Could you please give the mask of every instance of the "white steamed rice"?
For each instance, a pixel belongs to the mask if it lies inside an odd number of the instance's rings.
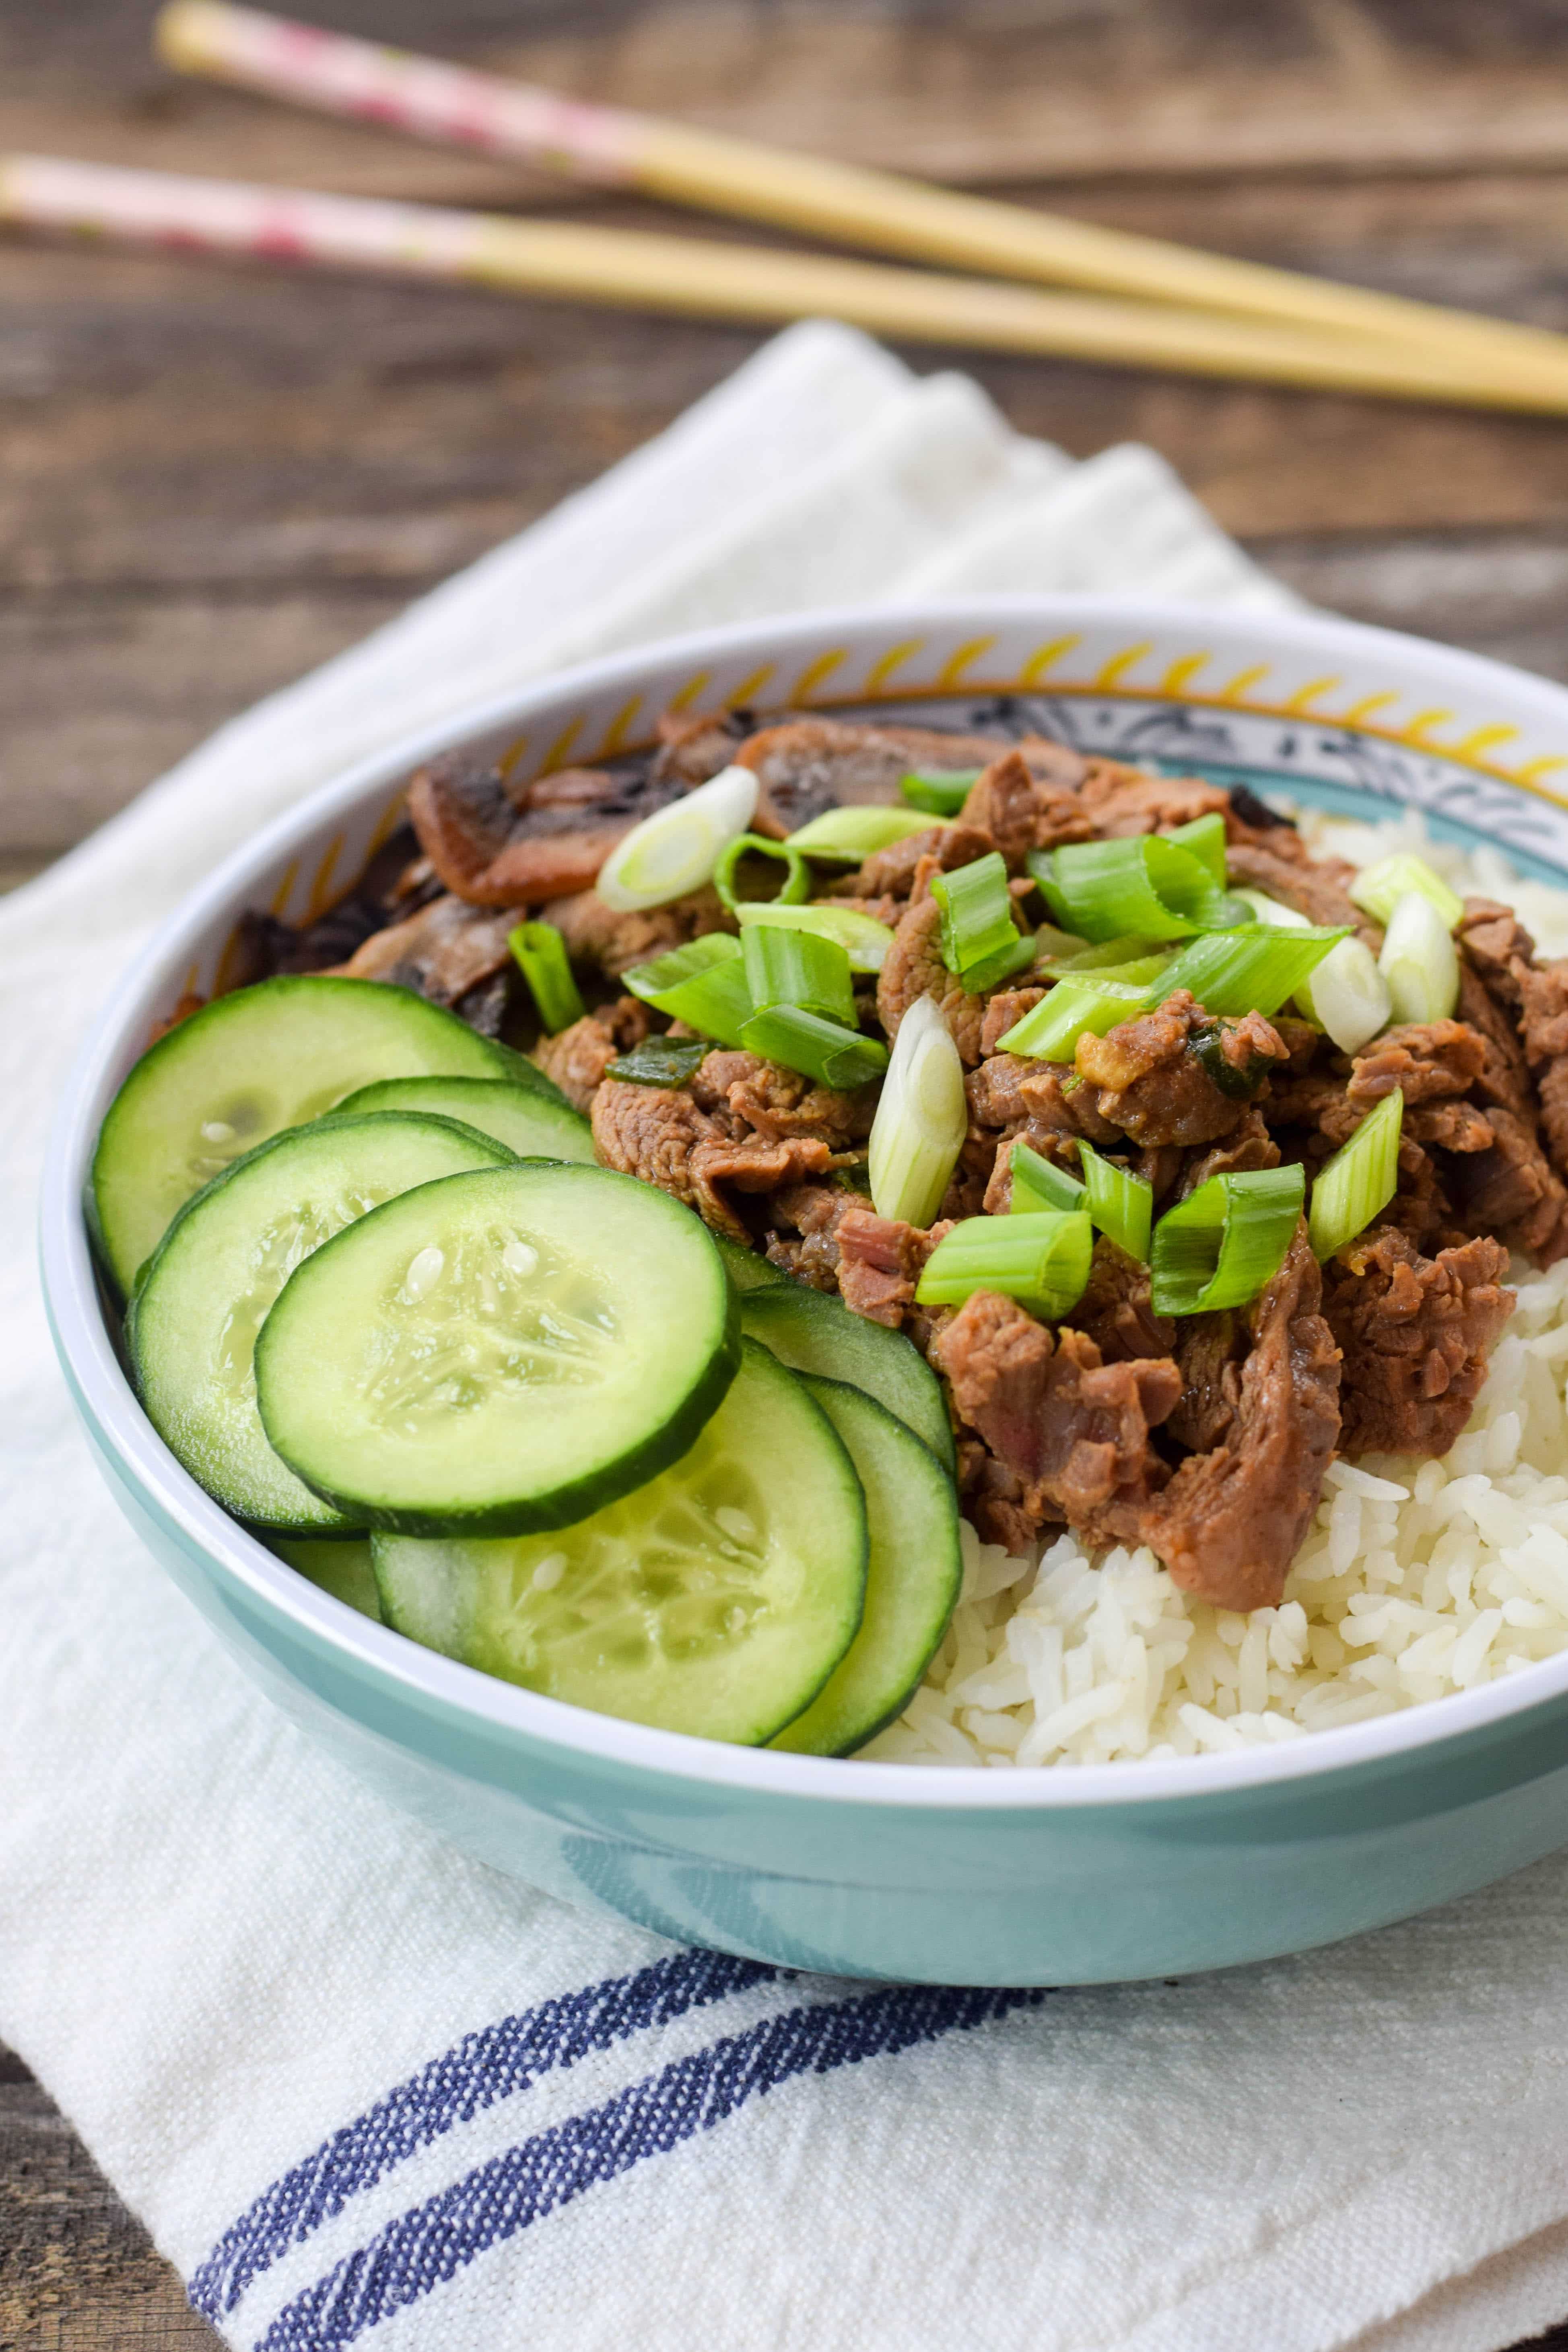
[[[1374,1456],[1331,1466],[1315,1521],[1290,1570],[1280,1606],[1239,1615],[1184,1596],[1148,1549],[1091,1553],[1068,1532],[1028,1558],[1012,1558],[963,1525],[964,1590],[940,1651],[901,1718],[860,1753],[877,1760],[994,1766],[1099,1763],[1221,1752],[1356,1722],[1511,1675],[1568,1645],[1568,1259],[1543,1275],[1517,1259],[1510,1273],[1519,1297],[1466,1432],[1440,1462]],[[1418,850],[1462,892],[1483,893],[1515,906],[1543,954],[1568,954],[1568,891],[1519,878],[1499,853],[1431,843],[1415,814],[1377,827],[1309,815],[1303,827],[1314,851],[1363,864],[1397,847]]]

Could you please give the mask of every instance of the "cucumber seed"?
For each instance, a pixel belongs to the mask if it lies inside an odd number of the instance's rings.
[[[421,1249],[409,1264],[404,1281],[402,1297],[406,1303],[417,1303],[439,1280],[445,1266],[445,1255],[437,1245],[430,1244]]]
[[[713,1515],[716,1523],[725,1534],[740,1543],[754,1541],[757,1531],[753,1521],[744,1511],[733,1506],[724,1505],[716,1508]]]
[[[568,1564],[568,1555],[562,1549],[548,1554],[535,1566],[531,1581],[533,1589],[542,1591],[552,1591],[561,1583],[565,1574]]]
[[[539,1253],[535,1248],[521,1240],[514,1238],[507,1243],[501,1253],[502,1264],[508,1273],[518,1278],[525,1277],[535,1271],[539,1263]]]
[[[236,1140],[236,1131],[233,1126],[223,1120],[214,1119],[203,1123],[199,1131],[203,1139],[212,1144],[226,1144]]]

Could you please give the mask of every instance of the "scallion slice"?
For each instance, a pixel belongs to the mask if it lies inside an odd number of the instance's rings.
[[[902,798],[911,807],[942,818],[956,817],[983,771],[978,767],[965,770],[909,772],[901,778],[900,788]]]
[[[600,871],[595,886],[600,899],[617,912],[640,911],[694,891],[710,879],[727,845],[750,826],[758,797],[759,779],[752,771],[737,763],[639,823],[616,845]]]
[[[1050,978],[1073,978],[1112,970],[1157,956],[1162,963],[1169,961],[1175,949],[1132,934],[1121,935],[1089,947],[1080,944],[1069,952],[1047,951],[1040,961],[1040,970]]]
[[[1026,863],[1059,924],[1094,941],[1132,933],[1155,942],[1191,935],[1209,926],[1223,894],[1202,859],[1161,835],[1069,844],[1050,852],[1030,852]]]
[[[508,945],[532,993],[543,1030],[550,1034],[557,1034],[585,1016],[585,1005],[572,972],[563,937],[554,926],[543,921],[524,921],[508,934]]]
[[[1021,1141],[1015,1143],[1010,1159],[1011,1187],[1010,1213],[1018,1214],[1041,1211],[1075,1212],[1087,1211],[1087,1189],[1084,1183],[1063,1168]]]
[[[605,1075],[621,1081],[667,1089],[686,1086],[711,1048],[708,1038],[679,1039],[660,1035],[650,1037],[609,1062]]]
[[[1256,922],[1203,935],[1185,945],[1166,967],[1160,984],[1163,995],[1185,988],[1206,1011],[1217,1016],[1237,1016],[1254,1011],[1268,1015],[1279,1010],[1348,931],[1310,926],[1289,929]]]
[[[889,1065],[887,1047],[837,1022],[795,1006],[781,1004],[752,1014],[742,1025],[736,1042],[752,1053],[805,1075],[828,1087],[851,1091],[882,1076]]]
[[[1041,1002],[999,1038],[996,1050],[1054,1062],[1071,1063],[1079,1037],[1087,1033],[1101,1036],[1121,1023],[1150,1009],[1151,992],[1148,985],[1128,985],[1095,980],[1058,982]]]
[[[1039,1211],[1004,1217],[979,1217],[960,1222],[942,1240],[928,1260],[917,1285],[916,1299],[923,1305],[960,1305],[977,1291],[994,1291],[1014,1298],[1044,1318],[1057,1319],[1068,1314],[1082,1294],[1089,1276],[1094,1233],[1087,1213]]]
[[[1152,1188],[1149,1181],[1100,1156],[1086,1140],[1079,1143],[1088,1212],[1095,1226],[1141,1264],[1149,1259],[1152,1214]]]
[[[641,999],[707,1036],[733,1047],[742,1044],[741,1031],[753,1013],[739,940],[722,933],[707,935],[647,963],[629,969],[622,975],[624,986]]]
[[[741,902],[734,910],[743,936],[752,926],[793,929],[836,942],[846,950],[852,971],[879,973],[894,939],[892,929],[850,908],[827,901],[804,905],[781,900]]]
[[[1424,1024],[1452,1016],[1458,1000],[1460,980],[1457,950],[1444,919],[1428,897],[1411,890],[1398,898],[1388,917],[1379,966],[1389,992],[1394,1017],[1397,1022]]]
[[[911,1004],[900,1024],[878,1105],[868,1143],[868,1173],[872,1202],[879,1214],[925,1229],[934,1221],[965,1140],[968,1120],[962,1059],[934,1001],[924,996]]]
[[[796,929],[752,925],[743,931],[742,940],[743,969],[753,1008],[760,1013],[776,1006],[794,1006],[820,1014],[824,1019],[853,1028],[856,1017],[850,965],[845,948],[833,940]]]
[[[722,904],[733,913],[741,903],[753,903],[738,899],[735,885],[738,866],[743,857],[763,857],[783,863],[786,870],[782,885],[774,898],[755,903],[800,904],[811,897],[812,878],[805,859],[786,843],[783,843],[752,833],[743,833],[736,836],[723,851],[713,872],[713,884]]]
[[[943,962],[968,992],[977,993],[1034,960],[1034,939],[1022,940],[1014,922],[1005,866],[1000,853],[994,851],[950,872],[933,875],[931,888],[941,910],[941,950]]]
[[[826,861],[856,864],[907,835],[931,830],[931,819],[907,807],[854,805],[831,808],[787,837],[788,845],[803,855]]]
[[[1450,933],[1464,913],[1463,901],[1426,862],[1410,853],[1396,853],[1364,867],[1349,887],[1349,897],[1379,922],[1387,925],[1400,898],[1411,892],[1429,899]]]
[[[1289,1247],[1300,1213],[1305,1183],[1300,1164],[1274,1169],[1227,1173],[1212,1178],[1162,1218],[1153,1230],[1151,1255],[1151,1300],[1156,1314],[1178,1317],[1243,1305],[1259,1294],[1277,1273]]]
[[[1352,1053],[1386,1025],[1391,1013],[1388,990],[1371,950],[1358,939],[1349,934],[1339,940],[1296,991],[1294,1001],[1300,1013],[1322,1028],[1342,1052]],[[1240,894],[1262,923],[1299,933],[1312,929],[1305,916],[1260,892],[1247,889]]]
[[[1199,859],[1208,870],[1215,885],[1223,891],[1226,882],[1226,833],[1223,815],[1215,811],[1174,828],[1163,837]]]
[[[1404,1105],[1403,1093],[1396,1087],[1380,1101],[1342,1147],[1321,1167],[1313,1182],[1309,1216],[1309,1234],[1314,1254],[1325,1261],[1356,1237],[1387,1204],[1396,1192]]]

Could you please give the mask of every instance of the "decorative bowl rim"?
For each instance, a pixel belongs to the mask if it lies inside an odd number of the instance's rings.
[[[452,744],[689,663],[697,677],[718,662],[766,652],[782,657],[841,636],[848,647],[960,634],[960,649],[1022,620],[1036,620],[1049,638],[1119,628],[1142,654],[1198,635],[1353,666],[1360,675],[1439,688],[1471,721],[1461,747],[1431,740],[1433,724],[1458,714],[1438,709],[1394,739],[1564,806],[1541,779],[1555,766],[1568,773],[1568,689],[1479,655],[1319,614],[1204,607],[1098,594],[1030,596],[996,594],[897,606],[852,606],[696,631],[585,662],[416,731],[325,783],[241,843],[155,931],[89,1032],[60,1094],[48,1140],[40,1205],[40,1260],[49,1326],[78,1407],[126,1479],[217,1577],[245,1591],[253,1605],[293,1623],[350,1666],[439,1714],[660,1780],[784,1801],[1004,1813],[1142,1805],[1226,1797],[1378,1765],[1498,1726],[1568,1697],[1568,1648],[1503,1679],[1337,1729],[1204,1757],[1010,1770],[816,1758],[722,1744],[603,1716],[515,1686],[421,1648],[314,1587],[229,1518],[179,1465],[143,1417],[104,1319],[81,1210],[82,1187],[110,1080],[197,939],[226,911],[242,908],[246,883],[276,857]],[[1113,679],[1027,685],[959,676],[942,688],[889,685],[886,700],[944,692],[956,699],[994,692],[1150,693]],[[1531,776],[1479,755],[1523,726],[1542,727],[1563,752],[1535,757]],[[1342,712],[1282,709],[1257,698],[1229,698],[1226,708],[1337,726],[1361,725]],[[862,688],[826,693],[808,706],[826,712],[878,698]],[[1173,692],[1164,698],[1212,708],[1212,698]]]

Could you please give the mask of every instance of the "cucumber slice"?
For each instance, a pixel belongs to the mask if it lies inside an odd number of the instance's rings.
[[[688,1454],[650,1484],[568,1528],[510,1540],[373,1538],[373,1559],[385,1622],[414,1640],[495,1675],[585,1708],[696,1736],[760,1746],[813,1699],[853,1642],[864,1604],[867,1556],[866,1508],[848,1454],[819,1404],[766,1350],[746,1342],[739,1376]]]
[[[437,1185],[374,1211],[305,1262],[289,1280],[255,1353],[261,1417],[271,1444],[310,1488],[360,1523],[416,1534],[519,1534],[568,1525],[643,1484],[684,1454],[731,1384],[740,1358],[736,1297],[704,1226],[680,1204],[654,1187],[610,1171],[532,1160]]]
[[[797,1371],[851,1384],[866,1391],[908,1425],[952,1475],[956,1458],[947,1410],[938,1379],[914,1345],[903,1335],[854,1313],[836,1298],[793,1282],[781,1288],[761,1290],[742,1298],[742,1328]]]
[[[272,1538],[268,1539],[268,1549],[312,1583],[366,1616],[380,1622],[380,1608],[368,1540],[353,1538]]]
[[[520,1157],[537,1157],[593,1164],[595,1156],[590,1121],[563,1100],[558,1103],[528,1085],[491,1079],[448,1077],[398,1078],[382,1080],[359,1089],[338,1108],[345,1114],[406,1109],[455,1118],[496,1139]]]
[[[180,1211],[139,1280],[127,1319],[126,1333],[144,1410],[178,1460],[225,1507],[258,1528],[304,1534],[365,1521],[334,1509],[301,1485],[269,1446],[257,1411],[253,1355],[257,1334],[294,1268],[328,1238],[383,1202],[435,1180],[512,1162],[503,1145],[452,1121],[406,1114],[383,1114],[365,1118],[324,1118],[269,1139],[215,1180]]]
[[[791,1277],[759,1253],[744,1247],[719,1234],[714,1238],[736,1289],[742,1293],[789,1284]]]
[[[900,1714],[942,1641],[960,1591],[963,1570],[956,1493],[951,1479],[930,1451],[900,1420],[858,1388],[835,1381],[808,1378],[804,1382],[834,1425],[852,1458],[865,1495],[868,1519],[869,1556],[865,1611],[858,1633],[827,1683],[809,1706],[773,1738],[773,1746],[795,1752],[847,1756]]]
[[[160,1038],[130,1072],[102,1123],[87,1203],[99,1251],[123,1296],[183,1202],[229,1163],[278,1131],[315,1118],[374,1078],[431,1075],[509,1078],[521,1059],[406,990],[379,982],[311,975],[278,977],[216,1000]]]

